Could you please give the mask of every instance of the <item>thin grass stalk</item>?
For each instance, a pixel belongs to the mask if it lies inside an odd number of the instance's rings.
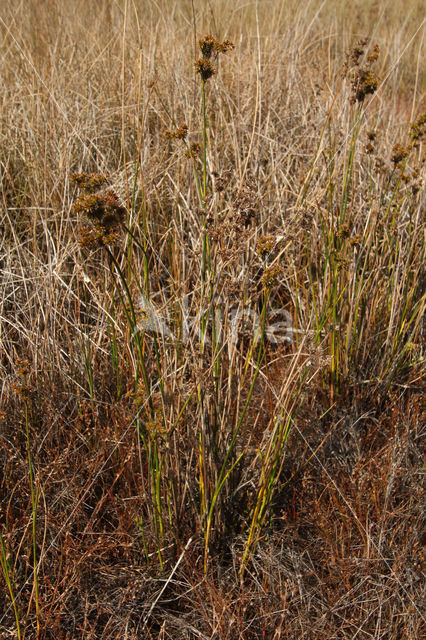
[[[111,273],[114,274],[112,266],[114,266],[125,291],[129,308],[127,308],[126,302],[114,277],[113,280],[126,316],[131,334],[136,344],[138,359],[138,365],[135,377],[135,391],[137,391],[139,375],[138,370],[140,366],[145,388],[147,394],[150,413],[150,421],[155,425],[156,418],[146,366],[142,341],[144,336],[140,336],[136,318],[136,314],[133,301],[126,278],[118,262],[108,247],[105,247],[111,263]],[[157,541],[157,552],[161,570],[163,566],[161,550],[161,544],[164,534],[164,530],[162,518],[161,496],[161,481],[162,461],[159,455],[156,442],[149,444],[147,439],[143,438],[144,446],[148,456],[148,461],[150,470],[154,512],[154,525]],[[140,428],[138,428],[139,437],[142,432]]]
[[[244,406],[239,418],[223,461],[213,493],[208,513],[205,534],[204,557],[204,572],[207,572],[209,542],[212,523],[217,501],[221,491],[227,479],[235,467],[243,457],[245,452],[241,453],[228,471],[226,469],[235,444],[249,406],[257,378],[259,374],[262,361],[264,354],[264,345],[266,322],[266,311],[269,298],[269,293],[266,289],[264,296],[261,318],[260,337],[256,364],[254,374]],[[257,331],[252,342],[254,343],[259,338]],[[247,364],[248,367],[249,358]]]
[[[361,105],[359,105],[355,115],[355,123],[352,129],[352,133],[349,150],[349,153],[346,165],[346,169],[344,175],[341,204],[340,209],[339,221],[341,225],[345,222],[353,176],[354,160],[356,147],[361,121],[361,116],[363,109]]]
[[[22,636],[20,627],[19,614],[12,583],[11,572],[7,554],[7,550],[1,532],[0,533],[0,563],[2,571],[7,587],[14,612],[16,627],[17,639],[21,640]]]
[[[283,419],[284,410],[282,410],[278,429],[274,429],[274,434],[268,451],[262,460],[261,485],[257,493],[256,502],[253,512],[249,533],[245,546],[239,572],[240,576],[242,576],[248,561],[249,557],[255,546],[258,533],[262,528],[266,519],[273,494],[274,489],[278,480],[281,467],[281,463],[282,451],[290,433],[292,420],[292,412],[289,412],[287,420]]]
[[[239,572],[241,578],[246,567],[249,557],[252,552],[258,538],[258,534],[263,527],[268,514],[274,491],[281,472],[283,461],[282,452],[290,434],[291,428],[294,423],[293,417],[297,401],[300,396],[301,388],[306,376],[308,368],[304,367],[297,389],[290,398],[291,408],[287,411],[288,402],[281,410],[280,414],[264,455],[259,451],[262,466],[258,492],[252,514],[248,538],[246,542]],[[293,362],[288,375],[288,381],[281,390],[281,399],[287,391],[289,386],[295,378],[298,356]]]
[[[330,391],[332,401],[339,388],[339,382],[344,355],[342,351],[341,334],[341,323],[343,322],[341,302],[347,288],[347,268],[343,265],[339,264],[341,257],[346,255],[345,251],[346,245],[345,237],[340,237],[339,232],[346,220],[352,184],[356,146],[361,123],[362,107],[360,103],[355,114],[355,123],[353,127],[342,187],[342,196],[339,211],[339,219],[337,227],[327,234],[328,256],[328,263],[330,267],[330,294],[329,298],[331,315],[330,342],[330,354],[331,358],[330,369]],[[332,198],[330,193],[329,198],[329,212],[330,220],[333,220],[333,211]]]
[[[202,134],[203,138],[202,153],[202,180],[201,205],[204,211],[203,227],[202,231],[203,235],[202,241],[203,245],[202,254],[202,300],[204,300],[207,282],[208,284],[208,310],[201,314],[201,326],[200,359],[203,355],[209,320],[211,315],[212,324],[213,356],[216,379],[219,371],[219,362],[216,341],[216,330],[215,313],[213,309],[213,303],[215,284],[215,273],[212,267],[209,238],[207,230],[207,213],[206,215],[208,182],[207,163],[207,115],[206,84],[204,79],[201,75],[202,117]],[[200,514],[203,521],[208,511],[208,505],[210,498],[208,494],[211,480],[214,482],[212,465],[208,463],[213,452],[207,452],[209,447],[215,439],[217,430],[215,425],[208,424],[209,432],[208,434],[204,413],[204,395],[200,385],[198,385],[197,392],[198,403],[200,411],[201,427],[198,446],[200,506]],[[216,381],[215,388],[216,400],[218,391],[218,385]],[[209,529],[209,520],[207,516],[206,530]]]
[[[199,465],[199,481],[200,503],[200,516],[202,520],[207,512],[207,493],[206,486],[207,488],[206,473],[206,467],[204,455],[205,447],[203,440],[203,434],[204,430],[203,427],[199,435],[199,441],[198,445],[199,449],[198,453]]]
[[[131,257],[132,243],[136,240],[132,229],[135,229],[139,215],[142,211],[143,250],[143,261],[144,285],[148,296],[149,279],[148,274],[148,261],[147,257],[148,235],[147,212],[144,184],[141,163],[142,143],[146,117],[152,89],[151,86],[148,97],[146,107],[143,111],[142,119],[137,136],[138,141],[137,148],[137,153],[134,168],[134,175],[131,195],[129,203],[129,212],[136,211],[136,200],[138,176],[140,174],[141,186],[141,196],[142,200],[141,205],[134,219],[130,219],[132,231],[128,230],[130,241],[127,247],[127,264],[131,265]],[[140,118],[141,87],[142,75],[140,70],[141,64],[142,49],[141,47],[139,61],[137,121],[139,122]]]
[[[158,379],[160,391],[162,398],[164,404],[164,383],[162,371],[161,355],[160,350],[159,344],[157,339],[155,331],[153,331],[153,341],[154,351],[156,360],[158,375]],[[130,265],[130,272],[133,277],[141,296],[149,301],[149,295],[147,290],[143,290],[140,284],[139,280],[132,267]],[[163,418],[164,426],[166,429],[166,417],[163,410]]]
[[[37,640],[39,638],[40,632],[40,614],[39,591],[38,576],[37,555],[36,532],[36,522],[38,498],[38,490],[35,489],[32,465],[31,447],[30,440],[28,403],[24,400],[25,410],[25,425],[27,452],[27,456],[31,495],[32,517],[32,542],[33,564],[34,588],[36,615]]]
[[[152,478],[154,501],[154,525],[157,538],[157,553],[159,561],[160,569],[163,572],[163,562],[161,549],[164,536],[164,529],[162,513],[161,494],[161,479],[163,463],[163,459],[159,453],[157,442],[155,439],[154,448],[154,465],[150,465],[152,470]]]
[[[163,458],[159,452],[155,432],[150,439],[150,444],[148,444],[148,440],[144,439],[144,446],[147,452],[151,478],[151,488],[153,499],[154,515],[154,525],[157,541],[157,553],[161,571],[163,568],[163,562],[161,550],[162,542],[164,535],[164,528],[162,515],[161,494],[161,480],[163,464]],[[129,286],[122,270],[117,261],[108,247],[106,247],[109,257],[117,272],[126,292],[126,296],[130,309],[130,314],[118,286],[116,287],[132,333],[132,336],[136,344],[138,356],[138,361],[141,369],[148,400],[151,415],[150,420],[153,428],[156,428],[156,417],[155,408],[152,401],[152,396],[148,378],[142,343],[137,324],[135,310]],[[161,373],[158,344],[154,341],[158,368]],[[164,391],[162,378],[160,374],[159,381],[159,386],[164,401]],[[162,418],[164,426],[166,426],[164,410],[164,403],[163,405]],[[137,390],[138,374],[136,371],[135,390]]]
[[[350,314],[346,325],[345,352],[345,364],[344,375],[346,376],[349,371],[350,363],[354,358],[355,351],[359,342],[361,324],[363,320],[362,311],[365,301],[365,297],[373,277],[373,271],[368,269],[374,236],[374,229],[371,224],[371,209],[363,232],[364,246],[360,248],[360,254],[356,261],[354,272],[351,279],[351,284],[352,294],[350,297]]]
[[[118,346],[115,324],[115,308],[113,295],[111,305],[109,323],[109,341],[110,345],[111,361],[115,379],[116,395],[117,402],[120,399],[122,391],[122,387],[120,371],[119,351]]]
[[[205,80],[201,77],[202,106],[202,122],[203,144],[203,153],[202,157],[203,167],[203,187],[202,192],[203,206],[206,207],[207,187],[207,121],[206,98]]]
[[[144,522],[142,516],[138,516],[140,517],[136,517],[134,521],[139,530],[141,534],[145,558],[146,562],[149,567],[150,561],[150,560],[148,548],[145,535],[145,531]]]
[[[91,349],[90,340],[87,336],[87,345],[83,343],[82,348],[83,356],[84,368],[86,375],[90,399],[93,405],[94,399],[94,383],[93,370],[91,358]]]
[[[147,393],[151,417],[154,418],[154,409],[151,396],[149,383],[142,342],[144,337],[139,335],[139,331],[137,323],[135,309],[129,287],[123,272],[118,262],[108,247],[105,247],[111,262],[114,265],[125,290],[127,301],[129,305],[129,310],[114,277],[113,279],[117,291],[131,331],[136,344],[138,357],[138,362],[141,369],[145,387]],[[139,376],[137,367],[135,378],[135,392],[137,389]],[[114,274],[112,268],[110,273]]]
[[[315,167],[321,155],[322,149],[322,144],[323,140],[326,130],[330,126],[331,118],[332,111],[337,98],[338,93],[334,96],[332,104],[329,109],[327,115],[320,133],[318,141],[313,160],[311,164],[306,178],[303,184],[295,206],[299,207],[303,205],[308,193]]]

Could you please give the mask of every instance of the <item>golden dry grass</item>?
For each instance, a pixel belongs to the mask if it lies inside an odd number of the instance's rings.
[[[12,3],[0,0],[1,66],[0,168],[1,174],[0,307],[1,388],[0,475],[0,638],[76,638],[349,639],[416,640],[422,632],[422,497],[424,262],[424,19],[420,0],[294,2],[78,0]],[[111,194],[99,196],[114,212],[94,248],[89,201],[80,198],[72,174],[105,174]],[[235,43],[235,49],[220,56],[216,75],[206,83],[207,117],[204,129],[200,78],[194,71],[199,39],[208,33]],[[203,176],[203,157],[187,158],[183,142],[164,133],[188,125],[187,144],[206,145],[207,198],[202,200],[194,173]],[[360,59],[378,85],[361,100],[351,100],[355,84],[360,91],[360,68],[347,55],[364,38]],[[113,244],[104,247],[106,232],[119,233]],[[367,62],[378,44],[378,59]]]

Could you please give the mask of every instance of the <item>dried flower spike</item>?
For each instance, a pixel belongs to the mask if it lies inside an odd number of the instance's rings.
[[[360,64],[360,60],[364,54],[365,49],[368,44],[368,39],[361,39],[357,44],[350,53],[350,57],[354,65],[357,66]]]
[[[216,73],[216,69],[212,63],[212,59],[215,61],[220,53],[225,53],[233,49],[234,47],[233,43],[229,40],[219,41],[211,35],[208,35],[199,41],[199,46],[203,57],[195,62],[195,71],[200,74],[204,82],[205,82]]]
[[[94,173],[90,173],[90,174],[82,172],[83,173],[73,173],[71,176],[71,182],[75,184],[82,190],[88,193],[92,193],[94,192],[106,183],[107,179],[105,175],[101,174]]]
[[[122,206],[116,193],[112,190],[101,192],[95,192],[106,180],[105,176],[98,174],[74,174],[71,179],[83,190],[72,207],[74,213],[85,215],[93,225],[93,229],[83,228],[80,237],[80,246],[93,248],[94,247],[111,245],[115,243],[119,237],[118,230],[123,223],[126,215],[126,209]]]
[[[238,189],[237,189],[234,197],[233,208],[236,215],[235,222],[237,226],[249,227],[252,221],[256,219],[258,203],[257,186],[255,181],[252,177],[247,177],[243,185]]]
[[[183,140],[187,137],[188,131],[188,127],[184,122],[180,127],[174,130],[167,130],[164,135],[168,139],[172,139]]]
[[[377,88],[379,80],[378,76],[370,69],[360,68],[358,73],[355,76],[352,82],[353,94],[353,102],[363,102],[366,96],[375,92]]]
[[[204,82],[214,75],[216,71],[209,58],[201,58],[195,62],[195,68],[196,72],[200,74]]]
[[[372,65],[377,61],[379,53],[379,48],[377,44],[372,47],[372,53],[366,57],[364,66],[360,64],[369,42],[367,38],[359,42],[347,56],[346,70],[352,65],[351,82],[352,91],[351,102],[352,104],[356,102],[362,103],[367,95],[372,94],[376,91],[379,82],[379,78],[372,68]],[[348,62],[351,61],[351,65]]]
[[[195,143],[191,143],[187,150],[185,154],[188,158],[196,158],[199,154],[201,150],[201,144],[197,142],[193,142]]]
[[[216,51],[219,53],[225,53],[234,49],[235,47],[233,43],[229,40],[226,40],[221,43],[218,43],[216,47]]]
[[[414,146],[417,147],[420,142],[425,138],[426,132],[426,113],[421,114],[415,122],[411,124],[410,133],[410,137]]]
[[[273,235],[263,236],[259,237],[257,244],[256,251],[261,258],[264,259],[272,252],[275,246],[275,239]]]
[[[214,53],[216,57],[220,53],[225,53],[230,50],[234,49],[234,44],[229,40],[225,40],[221,42],[211,35],[208,35],[199,41],[199,46],[202,54],[204,58],[211,58]]]
[[[397,143],[398,144],[395,144],[392,150],[391,160],[395,166],[400,164],[400,163],[407,158],[410,152],[410,148],[409,147],[405,147]]]
[[[199,41],[199,46],[201,51],[204,58],[211,58],[213,52],[217,50],[216,47],[220,44],[215,37],[208,35]]]
[[[82,213],[94,222],[102,225],[108,229],[122,222],[126,212],[125,208],[120,205],[118,198],[114,191],[110,190],[104,193],[95,194],[87,193],[81,194],[73,206],[74,213]]]
[[[262,279],[262,283],[265,289],[269,290],[278,284],[280,276],[281,276],[283,271],[281,266],[276,264],[265,270]]]

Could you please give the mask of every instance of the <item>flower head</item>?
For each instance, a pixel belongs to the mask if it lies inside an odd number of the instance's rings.
[[[80,241],[80,246],[93,248],[99,246],[113,245],[119,238],[118,232],[124,221],[126,214],[126,208],[122,206],[116,193],[111,189],[102,192],[97,190],[106,182],[105,176],[98,174],[73,174],[72,180],[84,192],[79,195],[72,208],[73,212],[77,214],[82,214],[93,224],[91,229],[85,227],[81,230]]]
[[[272,252],[275,246],[275,240],[274,236],[270,235],[259,237],[256,248],[257,253],[262,259],[266,259],[268,255]]]
[[[417,147],[420,142],[425,138],[426,132],[426,113],[423,113],[418,117],[416,121],[411,124],[410,131],[410,137],[412,141],[413,146]]]
[[[216,73],[216,69],[212,62],[216,60],[219,54],[232,50],[234,46],[232,42],[228,40],[221,42],[211,35],[207,35],[199,41],[199,46],[203,57],[195,62],[195,71],[200,74],[204,82],[206,81]]]
[[[184,122],[180,127],[174,130],[167,130],[164,135],[168,139],[172,139],[183,140],[187,137],[188,131],[188,127]]]
[[[186,152],[186,156],[189,158],[196,158],[199,154],[201,150],[201,146],[199,142],[194,142],[189,145],[189,146]]]
[[[216,73],[215,67],[214,67],[209,58],[203,57],[195,62],[195,66],[196,72],[200,74],[204,82],[206,81]]]
[[[283,271],[282,266],[275,264],[264,271],[262,278],[262,282],[263,286],[267,291],[271,289],[278,284],[280,276],[282,275]]]
[[[362,103],[367,95],[375,93],[379,82],[379,78],[373,69],[373,64],[377,61],[379,53],[379,48],[377,44],[372,47],[372,53],[365,57],[365,52],[369,43],[368,39],[364,39],[359,42],[347,56],[346,68],[347,72],[351,66],[351,75],[350,73],[352,92],[351,103]],[[361,63],[364,56],[365,64]]]
[[[210,58],[215,50],[216,51],[219,44],[218,40],[211,35],[207,35],[199,41],[199,46],[201,51],[204,58]]]
[[[82,190],[88,193],[92,193],[98,190],[102,186],[106,183],[107,179],[105,175],[101,174],[93,173],[73,173],[71,176],[71,182],[75,184]]]
[[[410,152],[410,148],[402,146],[402,145],[398,143],[394,145],[392,151],[391,160],[395,166],[400,165],[408,156]]]

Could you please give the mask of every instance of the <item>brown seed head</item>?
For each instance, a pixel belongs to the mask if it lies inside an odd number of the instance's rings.
[[[360,64],[360,60],[364,54],[365,49],[368,44],[368,39],[361,39],[355,46],[350,53],[350,58],[352,62],[356,66]]]
[[[352,82],[353,95],[352,98],[352,103],[356,102],[363,102],[366,96],[375,92],[377,88],[379,80],[378,76],[369,68],[359,68],[358,72],[354,76]]]
[[[214,53],[215,57],[220,53],[225,53],[230,50],[234,49],[234,44],[229,40],[225,40],[221,42],[211,35],[207,35],[199,41],[199,46],[201,51],[204,58],[210,59]]]
[[[235,222],[237,226],[249,227],[252,221],[256,219],[258,204],[257,186],[255,180],[248,176],[241,187],[237,189],[234,198],[233,209],[236,214]]]
[[[413,146],[417,147],[421,141],[425,139],[426,133],[426,113],[424,113],[419,116],[415,122],[411,124],[410,133],[410,137],[413,143]]]
[[[391,160],[395,166],[400,164],[402,162],[407,158],[410,152],[410,148],[409,147],[405,147],[403,146],[398,143],[396,144],[395,144],[392,150]]]
[[[187,150],[185,155],[190,158],[197,158],[201,150],[201,144],[197,142],[193,142],[195,143],[191,143]]]
[[[98,189],[106,183],[107,179],[105,175],[93,173],[90,174],[82,172],[84,173],[73,173],[70,178],[71,182],[75,184],[82,190],[88,193],[92,193]]]
[[[184,122],[180,127],[174,130],[167,130],[164,135],[168,139],[172,139],[183,140],[187,137],[188,131],[188,127]]]
[[[348,53],[345,66],[345,73],[350,73],[352,91],[351,102],[352,104],[356,102],[362,103],[367,95],[372,94],[376,91],[379,81],[377,74],[373,70],[373,64],[377,61],[379,54],[379,49],[378,45],[373,45],[371,54],[365,57],[365,51],[369,43],[368,39],[364,39],[359,41],[357,45]],[[360,64],[364,59],[364,65]]]
[[[215,74],[216,70],[211,61],[215,61],[220,53],[225,53],[235,48],[232,42],[228,40],[221,42],[211,35],[208,35],[199,41],[199,46],[203,57],[195,62],[195,71],[200,74],[204,82],[206,81]]]
[[[270,235],[259,237],[257,244],[256,249],[257,254],[264,260],[273,250],[275,246],[275,240],[274,236]]]
[[[216,52],[216,47],[220,44],[217,39],[210,35],[207,35],[199,41],[199,46],[201,51],[204,58],[210,58],[215,50]]]
[[[80,195],[73,206],[74,213],[82,213],[95,223],[102,224],[108,231],[113,226],[121,223],[125,216],[126,212],[125,208],[121,206],[117,196],[114,191],[110,190],[104,193],[85,193]]]
[[[265,270],[262,279],[262,283],[264,288],[268,290],[272,288],[278,284],[280,276],[282,275],[283,271],[282,267],[277,264],[272,266]]]
[[[225,40],[221,43],[217,43],[216,47],[216,51],[219,53],[225,53],[234,49],[235,45],[229,40]]]
[[[196,72],[200,74],[204,82],[214,75],[216,71],[209,58],[205,58],[203,57],[195,62],[195,68]]]

